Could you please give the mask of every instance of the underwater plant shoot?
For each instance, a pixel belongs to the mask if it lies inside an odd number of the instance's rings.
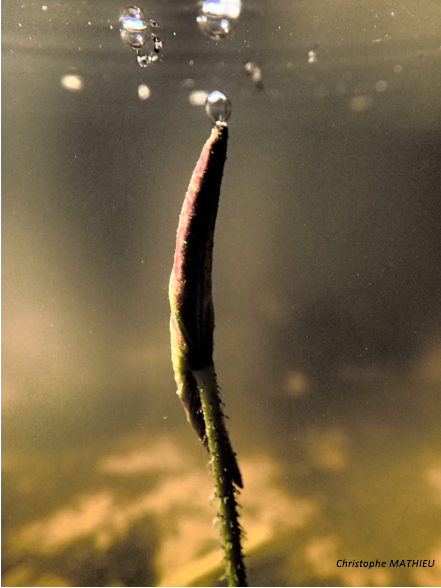
[[[212,296],[212,266],[215,225],[228,140],[228,127],[226,122],[230,108],[228,100],[219,92],[214,92],[207,100],[207,112],[215,123],[209,139],[204,146],[199,160],[193,173],[180,215],[174,263],[170,281],[169,294],[171,309],[170,329],[171,333],[172,359],[178,395],[184,406],[189,421],[195,429],[200,439],[209,452],[213,469],[219,506],[219,517],[225,555],[226,573],[230,586],[246,586],[246,575],[241,546],[241,530],[238,519],[236,494],[243,485],[239,467],[226,430],[213,361],[213,346],[214,312]]]

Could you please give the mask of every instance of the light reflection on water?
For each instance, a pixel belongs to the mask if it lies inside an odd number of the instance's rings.
[[[229,148],[215,246],[216,366],[246,484],[241,497],[251,585],[440,585],[439,569],[336,569],[336,559],[440,559],[441,456],[439,435],[441,372],[439,173],[440,17],[429,1],[402,13],[382,3],[368,12],[316,1],[303,5],[277,1],[262,15],[263,5],[246,6],[232,38],[219,45],[199,33],[191,8],[159,1],[148,15],[162,23],[163,60],[142,72],[118,37],[119,3],[21,5],[3,2],[3,137],[3,586],[214,585],[220,575],[217,530],[209,528],[216,509],[207,501],[213,489],[204,453],[186,422],[174,390],[169,347],[167,290],[178,214],[193,166],[210,129],[201,105],[212,90],[224,91],[233,103]],[[249,61],[261,68],[262,90],[243,69]]]

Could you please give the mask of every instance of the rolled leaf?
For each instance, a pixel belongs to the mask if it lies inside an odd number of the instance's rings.
[[[203,414],[200,396],[194,373],[213,365],[213,348],[214,314],[212,295],[212,266],[215,225],[228,140],[228,128],[226,124],[217,122],[205,144],[192,176],[184,201],[179,221],[173,269],[170,278],[169,293],[171,312],[170,326],[173,369],[177,386],[177,393],[185,409],[188,419],[196,431],[201,441],[207,446],[206,425]],[[235,483],[241,487],[242,483],[235,456],[228,442],[230,456]]]

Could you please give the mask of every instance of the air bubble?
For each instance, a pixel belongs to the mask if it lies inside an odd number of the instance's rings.
[[[61,81],[61,86],[66,90],[74,92],[78,92],[84,89],[84,82],[82,77],[78,75],[74,75],[66,75],[62,76]]]
[[[138,95],[139,99],[143,100],[147,100],[150,96],[151,92],[148,86],[144,84],[142,84],[138,86]],[[141,263],[144,263],[144,260],[141,260]]]
[[[143,47],[149,40],[148,31],[137,32],[133,31],[128,31],[124,29],[121,29],[120,34],[121,34],[121,38],[124,43],[130,47],[134,49],[139,49]]]
[[[163,42],[156,36],[152,33],[151,28],[155,28],[159,26],[157,22],[148,19],[144,10],[138,6],[131,5],[122,9],[120,13],[120,32],[122,41],[127,45],[137,51],[137,62],[141,67],[145,67],[158,60],[158,56],[163,46]],[[148,44],[150,44],[150,49],[141,53],[141,50]]]
[[[207,115],[214,124],[221,122],[225,123],[229,118],[231,114],[231,104],[227,97],[222,93],[218,91],[213,91],[207,98],[205,104],[205,108]]]
[[[376,82],[375,86],[375,90],[378,92],[383,92],[387,90],[388,86],[387,82],[384,80],[380,80]]]
[[[145,12],[143,8],[138,6],[130,5],[130,6],[122,8],[120,12],[120,17],[119,19],[122,24],[124,21],[129,20],[142,21],[146,22],[146,16]]]
[[[197,91],[192,91],[189,96],[189,101],[191,105],[196,106],[204,106],[206,102],[208,95],[208,93],[202,90],[195,90]]]
[[[200,29],[204,33],[216,40],[222,39],[230,35],[237,23],[241,12],[242,6],[241,0],[205,0],[200,4],[199,13],[196,19]]]
[[[122,41],[126,44],[134,49],[140,49],[148,42],[150,35],[149,26],[143,9],[136,6],[130,6],[121,10],[120,17],[121,28],[120,32]]]
[[[153,37],[153,41],[154,51],[156,54],[160,52],[160,51],[163,47],[163,43],[157,36]]]

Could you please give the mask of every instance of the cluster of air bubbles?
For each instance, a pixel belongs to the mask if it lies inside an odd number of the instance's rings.
[[[150,65],[152,63],[158,60],[158,55],[151,53],[147,55],[148,54],[142,54],[139,50],[137,53],[137,60],[138,64],[142,67],[146,67]]]
[[[237,23],[242,9],[242,4],[241,0],[205,0],[200,3],[198,15],[196,19],[200,29],[204,33],[216,40],[223,39],[231,34]]]
[[[206,98],[205,105],[206,114],[213,123],[213,124],[220,123],[225,123],[229,118],[231,114],[231,104],[228,98],[222,93],[218,91],[214,91]]]
[[[144,10],[138,6],[131,5],[122,9],[120,13],[120,33],[122,41],[137,52],[137,60],[140,66],[145,67],[158,60],[158,55],[163,46],[163,42],[150,30],[153,28],[160,27],[158,23],[147,18]],[[145,47],[151,43],[152,47],[150,51],[145,52]]]

